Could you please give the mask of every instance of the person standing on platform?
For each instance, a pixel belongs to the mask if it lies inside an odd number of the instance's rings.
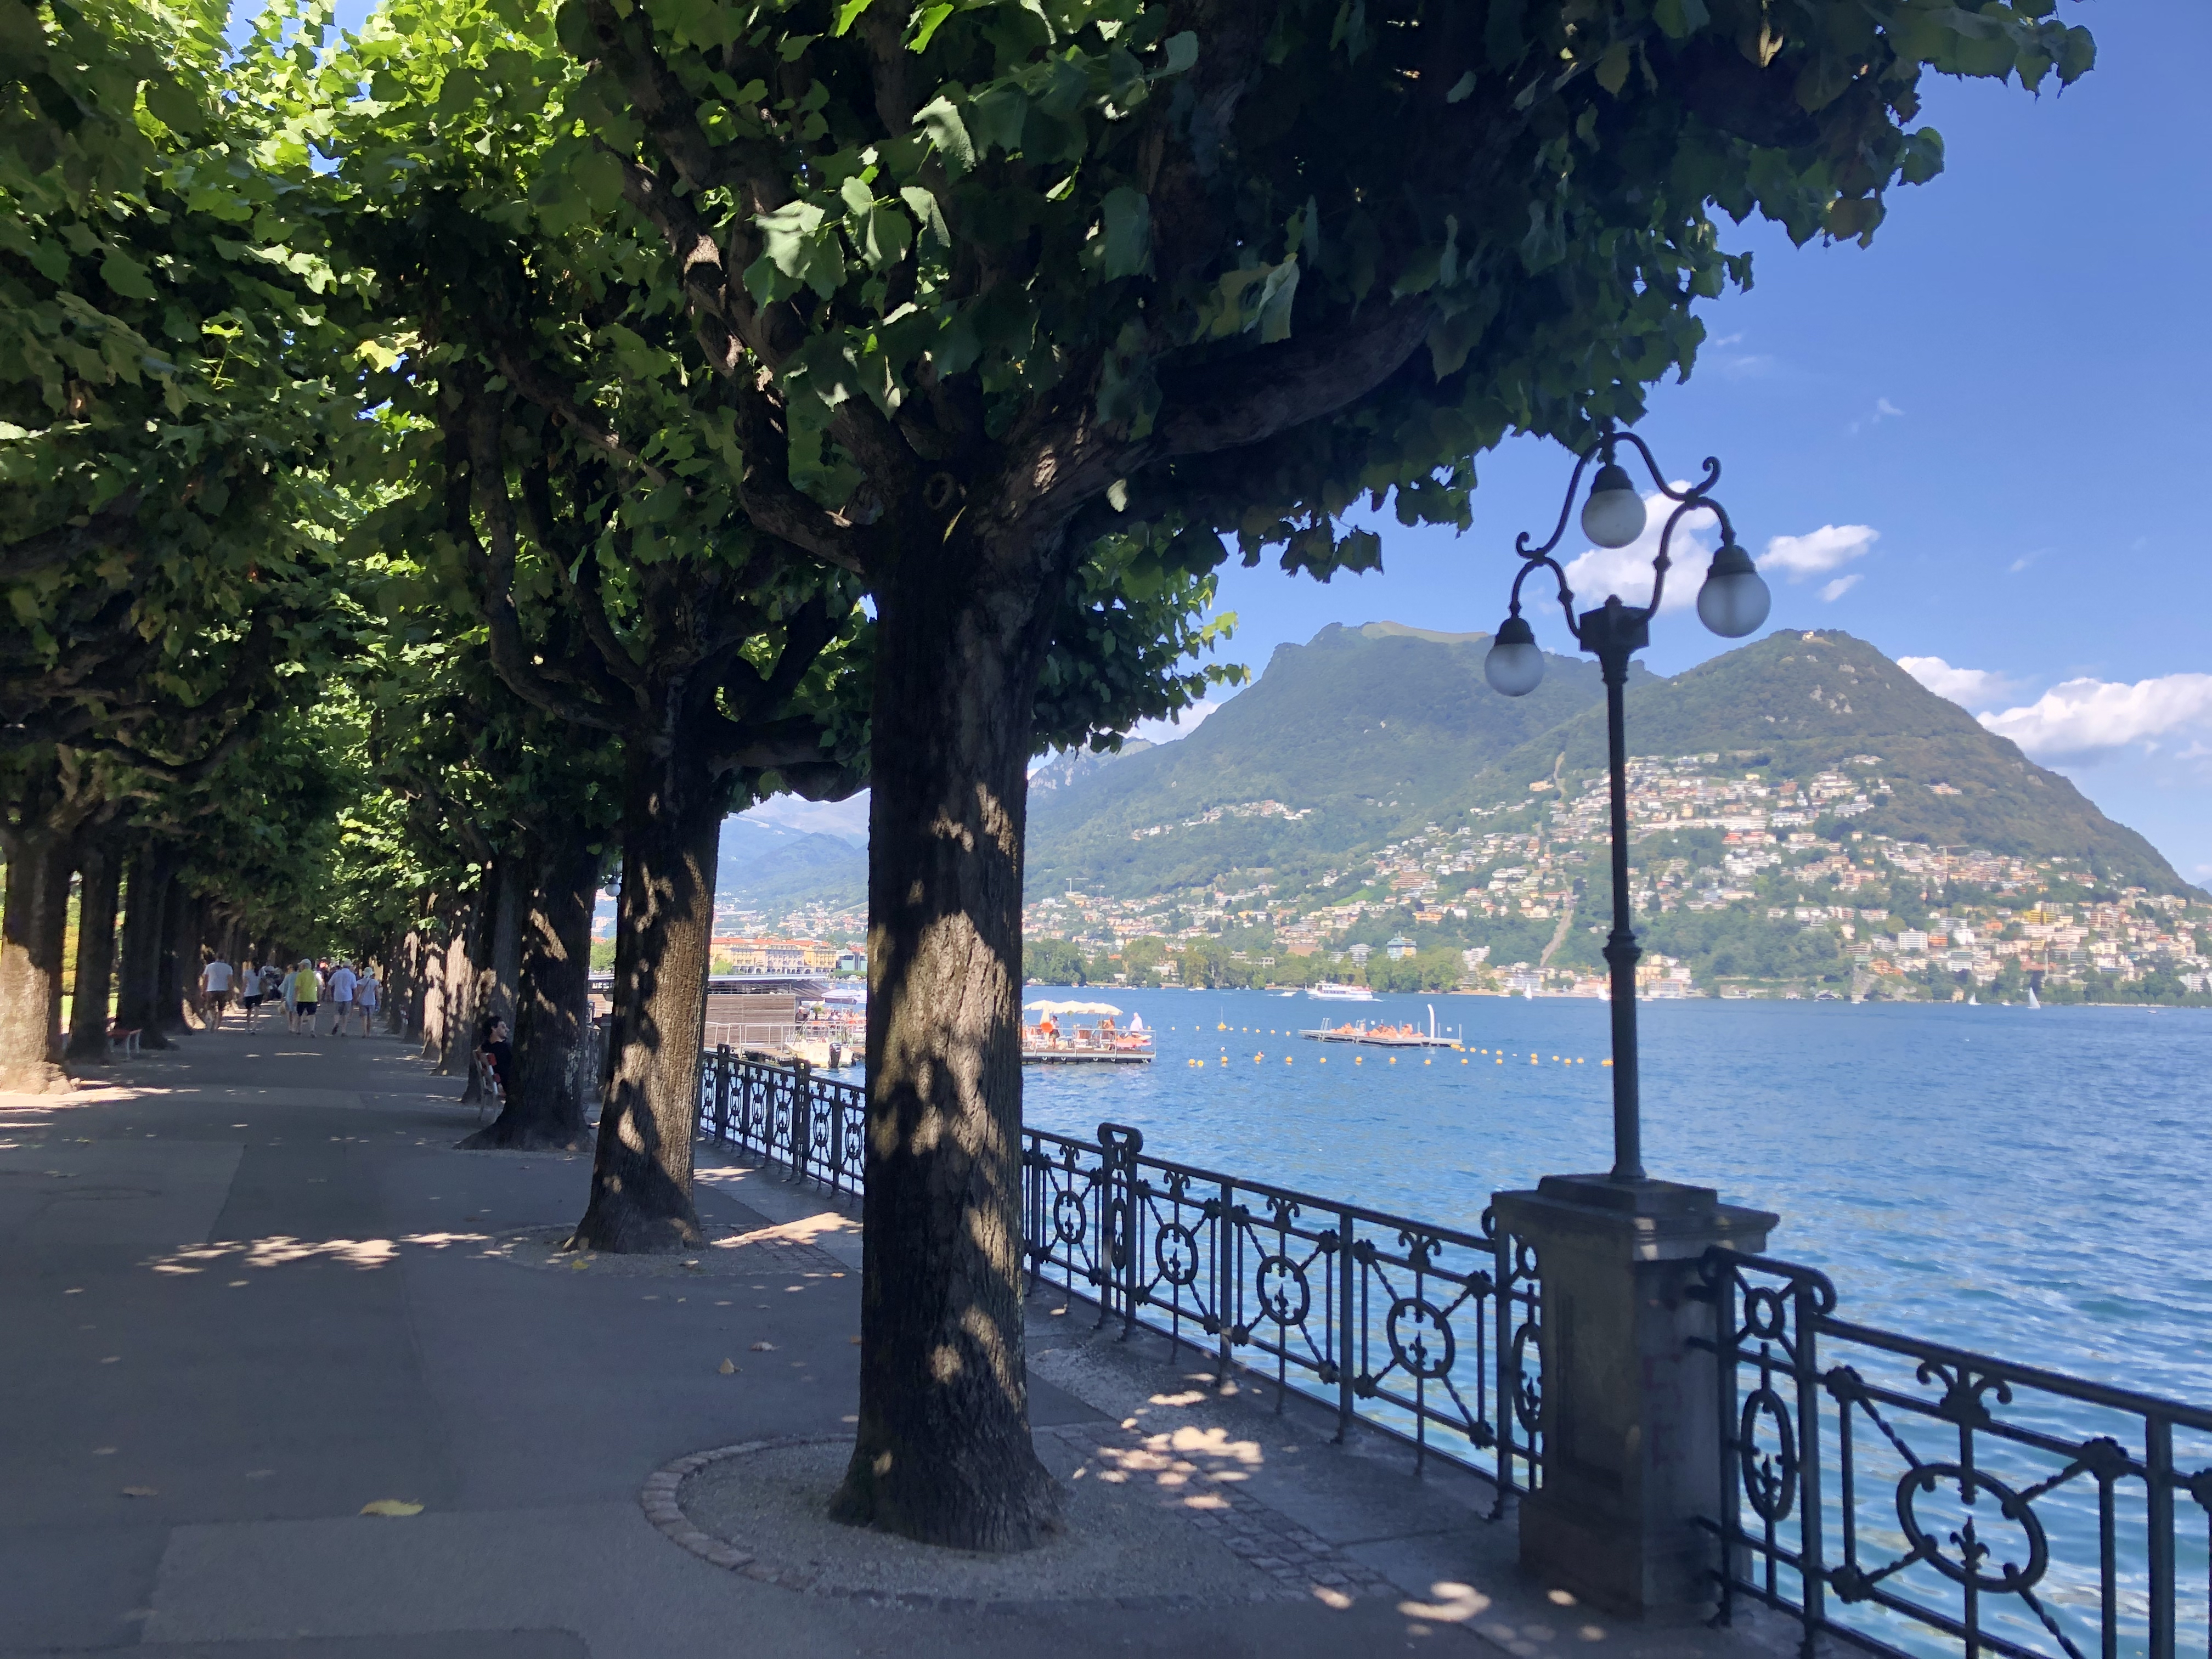
[[[334,1009],[333,1036],[344,1036],[356,997],[358,978],[347,960],[341,958],[330,974],[328,982],[329,995]]]
[[[204,965],[200,980],[203,1014],[210,1029],[219,1029],[231,994],[235,969],[218,953]]]

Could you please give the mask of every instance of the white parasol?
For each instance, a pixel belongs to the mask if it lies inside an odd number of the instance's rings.
[[[1024,1011],[1052,1014],[1085,1014],[1119,1015],[1122,1011],[1115,1006],[1101,1002],[1067,1000],[1040,1000],[1024,1004]]]

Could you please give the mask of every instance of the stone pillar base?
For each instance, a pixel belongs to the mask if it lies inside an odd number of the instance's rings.
[[[1545,1176],[1536,1191],[1496,1194],[1498,1221],[1535,1248],[1540,1285],[1541,1486],[1520,1506],[1520,1554],[1524,1571],[1607,1612],[1665,1621],[1701,1617],[1714,1602],[1717,1541],[1695,1522],[1718,1514],[1720,1449],[1714,1356],[1688,1346],[1691,1337],[1712,1335],[1714,1309],[1684,1294],[1698,1284],[1697,1261],[1714,1243],[1753,1254],[1763,1250],[1776,1214],[1718,1203],[1714,1189],[1662,1182],[1617,1182],[1604,1176]]]

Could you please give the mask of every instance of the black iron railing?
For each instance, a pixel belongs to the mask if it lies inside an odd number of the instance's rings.
[[[1722,1448],[1721,1613],[1747,1595],[1801,1620],[1807,1651],[1822,1632],[1890,1655],[1996,1654],[2012,1659],[2167,1659],[2208,1653],[2212,1611],[2212,1412],[1854,1323],[1837,1316],[1833,1284],[1811,1268],[1715,1249],[1704,1261],[1705,1291],[1715,1302]]]
[[[1220,1375],[1271,1373],[1279,1405],[1294,1392],[1334,1408],[1340,1437],[1359,1423],[1492,1478],[1503,1495],[1538,1485],[1538,1291],[1534,1250],[1485,1217],[1479,1233],[1454,1230],[1147,1156],[1139,1130],[1108,1123],[1093,1143],[1032,1128],[1024,1131],[1024,1241],[1032,1288],[1047,1283],[1097,1306],[1101,1325],[1114,1318],[1212,1350]],[[842,1192],[860,1190],[866,1094],[860,1086],[715,1050],[705,1057],[699,1116],[700,1135]]]

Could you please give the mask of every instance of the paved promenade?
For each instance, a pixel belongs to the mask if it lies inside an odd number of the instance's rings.
[[[978,1562],[812,1524],[813,1488],[854,1409],[858,1240],[851,1221],[767,1171],[703,1169],[699,1207],[715,1239],[696,1266],[560,1258],[550,1246],[585,1201],[585,1158],[454,1152],[477,1114],[397,1041],[301,1041],[267,1026],[196,1037],[64,1098],[0,1097],[0,1657],[125,1647],[165,1656],[301,1656],[301,1659],[675,1659],[685,1656],[1360,1655],[1399,1652],[1693,1656],[1747,1650],[1738,1638],[1613,1628],[1513,1573],[1510,1528],[1481,1520],[1487,1489],[1451,1472],[1417,1482],[1392,1447],[1333,1448],[1317,1423],[1205,1388],[1200,1358],[1097,1336],[1091,1310],[1033,1309],[1032,1400],[1041,1450],[1076,1493],[1079,1537],[1048,1558]],[[738,1444],[757,1448],[690,1475],[688,1455]]]

